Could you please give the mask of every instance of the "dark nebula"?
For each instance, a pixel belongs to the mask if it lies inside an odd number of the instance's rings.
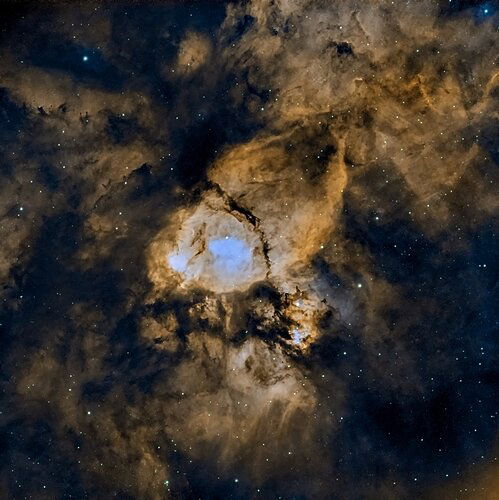
[[[498,499],[499,495],[497,393],[499,154],[499,6],[491,1],[292,0],[109,2],[1,2],[0,6],[0,278],[0,499],[199,499]]]

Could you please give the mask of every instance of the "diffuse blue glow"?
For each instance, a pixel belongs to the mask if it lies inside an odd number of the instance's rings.
[[[483,20],[494,14],[494,10],[495,10],[489,2],[487,2],[478,7],[478,8],[476,12],[476,15],[478,19],[482,19]]]
[[[302,338],[301,332],[297,329],[293,329],[293,341],[295,344],[299,344],[301,342]]]
[[[168,256],[168,260],[169,264],[172,269],[178,272],[185,272],[187,268],[188,260],[188,259],[185,255],[181,254],[176,254]]]
[[[254,253],[254,246],[243,237],[219,235],[206,238],[203,245],[198,242],[193,246],[191,240],[186,240],[190,243],[187,248],[181,243],[178,249],[167,256],[167,261],[171,270],[181,274],[183,279],[190,281],[198,281],[201,285],[223,291],[229,291],[248,284],[248,280],[254,280],[262,274],[262,263]]]
[[[235,274],[239,272],[246,273],[247,267],[251,264],[252,258],[252,251],[244,241],[234,237],[227,236],[224,238],[210,240],[208,244],[208,249],[214,258],[214,268],[216,272],[227,275],[226,277],[231,278]]]

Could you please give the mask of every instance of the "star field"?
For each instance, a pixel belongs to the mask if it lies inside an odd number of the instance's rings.
[[[498,10],[495,2],[453,0],[391,1],[259,0],[219,1],[143,2],[4,2],[0,7],[0,277],[0,498],[65,499],[257,498],[270,499],[496,499],[499,494],[497,457],[498,197]]]

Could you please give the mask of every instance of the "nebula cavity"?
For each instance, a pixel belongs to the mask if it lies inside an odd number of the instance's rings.
[[[229,208],[222,197],[212,191],[190,214],[180,213],[180,230],[176,233],[174,247],[167,253],[166,264],[180,279],[184,286],[199,286],[218,293],[222,293],[246,289],[252,284],[265,278],[268,272],[261,233],[242,214]]]

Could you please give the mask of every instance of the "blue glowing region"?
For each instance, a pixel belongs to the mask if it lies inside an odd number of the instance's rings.
[[[182,273],[186,271],[188,263],[188,259],[189,260],[187,256],[183,254],[173,254],[168,257],[168,261],[171,268],[176,271],[178,272],[182,272]]]
[[[298,345],[302,344],[309,336],[309,332],[305,329],[297,328],[293,328],[291,332],[291,339],[293,343],[293,344]]]
[[[299,344],[301,342],[302,338],[300,331],[297,329],[293,329],[293,336],[292,336],[294,345],[295,344]]]
[[[234,237],[227,236],[219,239],[213,239],[208,242],[208,249],[213,257],[213,267],[216,272],[226,276],[223,277],[232,277],[239,272],[245,273],[252,262],[252,251],[245,241]]]
[[[487,2],[478,7],[476,11],[476,15],[478,18],[483,20],[493,15],[495,10],[491,4]]]

